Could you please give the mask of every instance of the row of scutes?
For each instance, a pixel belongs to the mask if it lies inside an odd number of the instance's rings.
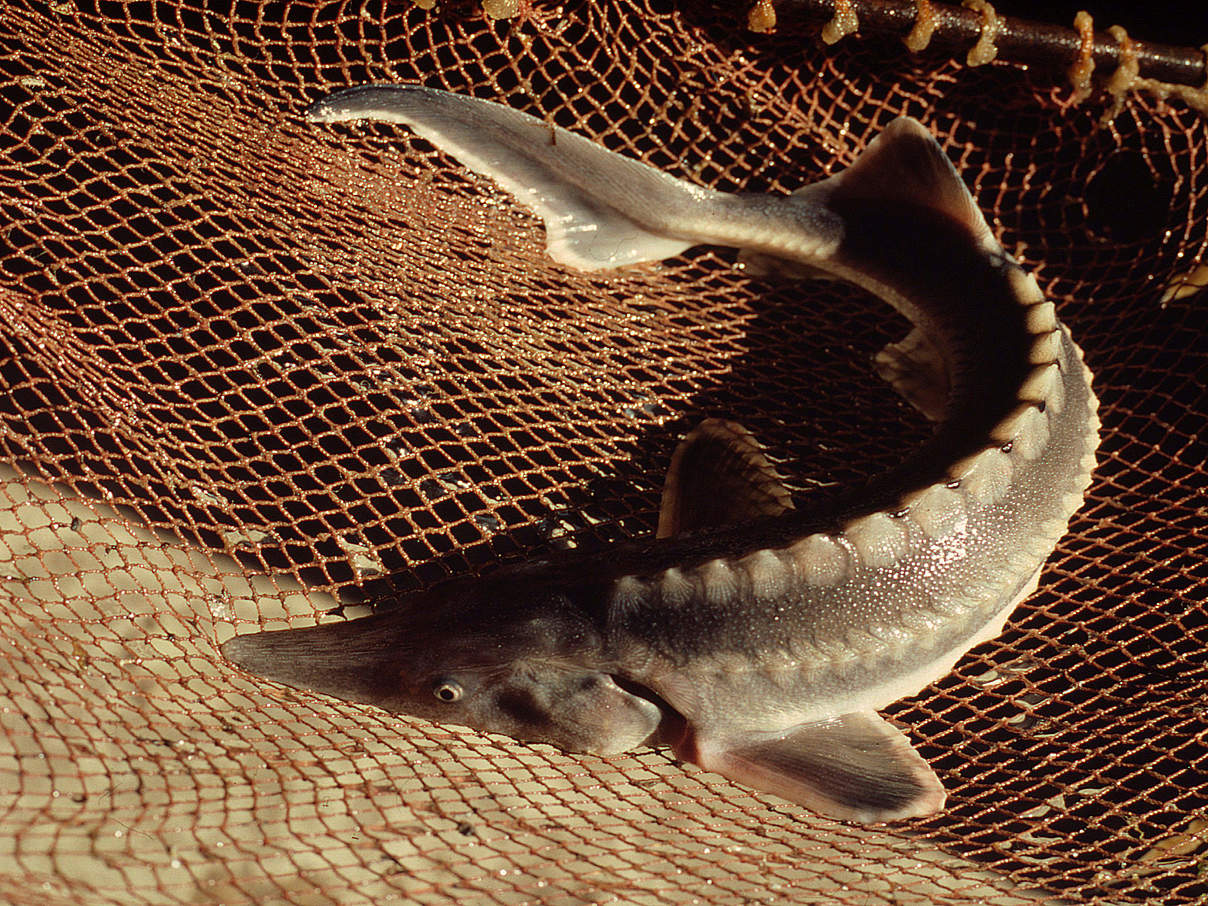
[[[1031,367],[1017,390],[1018,404],[992,429],[983,449],[956,462],[947,470],[946,481],[904,493],[897,510],[868,513],[851,520],[837,533],[813,533],[779,549],[761,549],[733,559],[715,558],[693,568],[673,567],[649,577],[625,576],[614,587],[613,604],[622,611],[658,600],[663,607],[676,609],[698,600],[718,607],[742,597],[773,606],[791,587],[836,587],[863,572],[893,567],[925,541],[941,539],[961,529],[970,512],[1000,502],[1008,492],[1018,462],[1039,459],[1048,444],[1053,420],[1067,413],[1063,374],[1073,367],[1081,370],[1089,389],[1090,375],[1082,361],[1082,354],[1057,319],[1053,304],[1045,300],[1034,278],[1012,264],[1009,275],[1014,294],[1026,308],[1025,325],[1033,339],[1029,353]],[[1058,514],[1041,524],[1033,542],[1012,553],[1012,567],[1029,574],[1042,564],[1067,528],[1069,518],[1081,506],[1094,464],[1098,426],[1097,401],[1091,391],[1087,399],[1085,451],[1068,487],[1052,489],[1059,499]]]

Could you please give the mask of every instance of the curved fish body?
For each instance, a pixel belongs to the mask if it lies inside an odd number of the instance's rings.
[[[505,106],[425,88],[378,84],[337,93],[312,107],[311,119],[326,122],[365,118],[403,123],[474,170],[495,180],[544,219],[550,256],[575,269],[609,268],[671,256],[699,243],[732,246],[788,272],[822,272],[859,285],[892,305],[915,325],[909,336],[878,354],[875,368],[893,387],[937,424],[933,435],[899,468],[808,512],[798,511],[753,437],[735,423],[709,420],[685,437],[671,461],[656,538],[593,554],[572,554],[503,567],[486,577],[449,583],[400,611],[346,623],[238,637],[223,646],[228,657],[249,670],[300,687],[578,751],[608,754],[659,741],[670,743],[680,758],[848,821],[875,821],[931,814],[945,803],[941,782],[901,733],[875,712],[946,674],[969,648],[998,634],[1012,609],[1030,592],[1088,488],[1098,437],[1097,401],[1080,351],[1035,282],[996,242],[970,194],[932,136],[912,118],[893,120],[848,170],[787,196],[718,193],[681,181]]]

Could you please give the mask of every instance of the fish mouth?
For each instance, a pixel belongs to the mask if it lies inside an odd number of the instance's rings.
[[[660,713],[660,721],[655,730],[642,744],[653,747],[669,746],[678,753],[683,745],[691,737],[691,728],[687,719],[654,690],[629,678],[616,674],[608,674],[613,682],[626,693],[649,702],[657,707]]]

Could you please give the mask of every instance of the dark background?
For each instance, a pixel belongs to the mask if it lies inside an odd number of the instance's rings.
[[[1191,0],[1181,3],[1164,0],[1157,2],[1131,2],[1124,0],[1004,0],[994,4],[999,13],[1043,22],[1072,24],[1075,13],[1084,8],[1093,16],[1097,30],[1103,30],[1112,25],[1122,25],[1132,38],[1179,45],[1200,46],[1208,41],[1208,6],[1201,0]]]

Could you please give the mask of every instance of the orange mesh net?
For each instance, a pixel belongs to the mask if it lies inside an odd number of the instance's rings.
[[[4,4],[0,58],[0,529],[0,900],[15,903],[734,903],[1201,902],[1208,846],[1208,719],[1204,400],[1208,211],[1208,121],[1180,99],[1135,92],[1107,126],[1102,97],[1072,105],[1069,87],[1007,63],[975,68],[939,49],[910,56],[898,40],[862,34],[825,47],[812,26],[754,35],[742,11],[655,2],[535,3],[510,20],[489,20],[478,5],[63,2]],[[803,507],[813,486],[857,480],[894,462],[926,427],[869,373],[870,354],[904,330],[894,315],[843,285],[766,283],[735,270],[733,252],[702,249],[659,266],[588,277],[550,264],[538,222],[498,189],[403,130],[380,125],[314,127],[299,116],[306,103],[339,86],[410,80],[512,103],[677,175],[716,188],[784,192],[843,167],[896,114],[923,118],[956,161],[1005,246],[1031,267],[1086,351],[1103,405],[1102,461],[1088,502],[1004,636],[967,656],[953,675],[892,710],[950,789],[949,809],[930,820],[883,828],[849,828],[645,751],[609,760],[574,756],[294,692],[236,672],[216,650],[234,631],[308,624],[323,611],[352,616],[448,577],[551,546],[595,545],[652,531],[662,475],[678,436],[706,415],[743,421],[797,479]]]

